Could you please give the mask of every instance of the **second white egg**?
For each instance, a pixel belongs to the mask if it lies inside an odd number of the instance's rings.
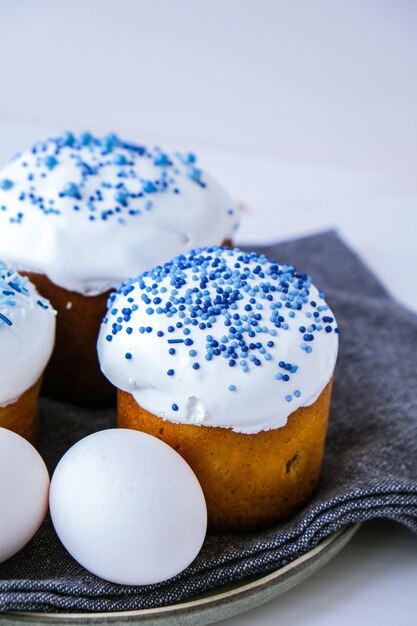
[[[144,585],[163,581],[179,573],[191,563],[199,552],[205,537],[207,522],[206,504],[200,485],[188,464],[170,447],[156,438],[140,432],[124,429],[110,429],[90,435],[73,446],[60,461],[52,478],[50,494],[50,512],[56,532],[69,553],[82,565],[97,576],[116,583],[130,585]]]

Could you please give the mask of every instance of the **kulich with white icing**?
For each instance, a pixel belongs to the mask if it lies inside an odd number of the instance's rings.
[[[211,247],[192,251],[125,282],[110,296],[108,313],[100,329],[98,350],[102,371],[117,388],[131,393],[140,406],[158,416],[173,422],[230,428],[236,432],[251,433],[283,427],[292,412],[315,401],[332,377],[338,350],[338,328],[333,314],[309,276],[288,265],[281,265],[262,255],[217,247]]]
[[[55,337],[55,313],[48,301],[41,297],[26,277],[22,277],[14,270],[7,267],[4,263],[0,262],[0,408],[15,401],[39,379],[51,355]]]
[[[114,134],[99,139],[87,132],[77,138],[70,132],[60,137],[37,143],[31,150],[16,157],[0,174],[0,257],[23,270],[44,274],[57,286],[86,295],[97,295],[117,286],[127,276],[136,275],[191,248],[222,243],[233,235],[238,225],[237,215],[230,198],[221,186],[199,167],[193,153],[168,153],[158,148],[150,148],[122,141]]]

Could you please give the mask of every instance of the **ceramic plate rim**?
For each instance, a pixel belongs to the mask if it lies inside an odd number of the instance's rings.
[[[253,608],[288,590],[308,577],[333,558],[349,541],[361,525],[355,524],[343,528],[326,538],[314,548],[288,564],[268,574],[237,583],[227,590],[218,589],[209,594],[205,594],[189,600],[162,607],[113,612],[71,613],[51,613],[19,611],[0,614],[0,622],[5,620],[11,624],[34,622],[38,623],[73,624],[79,623],[106,624],[150,622],[152,618],[159,618],[162,625],[164,616],[171,617],[189,614],[196,615],[197,610],[208,611],[227,604],[231,607],[244,598],[270,587],[276,582],[278,589],[271,589],[270,597],[253,604]],[[279,590],[279,579],[291,578],[294,573],[293,579],[284,591]],[[219,617],[221,619],[244,612],[236,610]],[[295,574],[296,570],[302,569],[306,566],[298,578]],[[203,624],[212,623],[215,619],[208,622],[199,622]],[[322,559],[317,558],[322,555]]]

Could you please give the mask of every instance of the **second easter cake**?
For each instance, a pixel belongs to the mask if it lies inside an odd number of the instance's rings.
[[[333,313],[307,274],[258,254],[218,247],[194,250],[125,282],[110,296],[108,312],[99,331],[98,350],[102,371],[119,390],[118,418],[120,427],[137,429],[155,435],[176,449],[192,467],[202,486],[207,502],[209,525],[214,530],[246,530],[263,528],[292,514],[309,499],[319,479],[327,427],[333,374],[338,350],[338,329]]]

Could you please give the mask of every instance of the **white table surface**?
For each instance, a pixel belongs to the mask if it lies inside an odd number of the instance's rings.
[[[62,0],[58,3],[46,0],[3,0],[0,4],[0,166],[18,150],[47,135],[66,129],[113,130],[129,138],[197,150],[205,167],[222,180],[242,206],[242,226],[237,240],[242,243],[275,241],[336,227],[347,242],[357,251],[397,299],[417,312],[417,3],[391,0],[328,0],[283,2],[276,0],[147,1],[121,0]],[[226,626],[341,626],[354,624],[415,626],[417,622],[417,537],[392,522],[378,521],[364,525],[346,548],[320,572],[290,592],[246,614],[221,622]]]

